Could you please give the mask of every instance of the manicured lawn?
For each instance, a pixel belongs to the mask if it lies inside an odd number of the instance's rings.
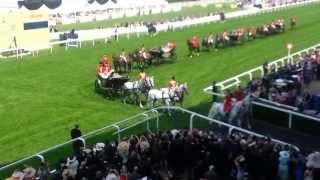
[[[144,21],[150,22],[153,21],[166,20],[179,17],[182,16],[201,16],[208,15],[208,13],[218,12],[221,11],[226,11],[224,12],[238,10],[238,8],[234,8],[232,9],[230,8],[230,4],[222,4],[222,7],[216,7],[216,5],[212,5],[212,4],[205,7],[200,6],[186,7],[181,10],[182,11],[176,12],[171,12],[159,14],[147,15],[131,17],[126,17],[122,18],[114,19],[99,21],[89,22],[79,23],[75,24],[57,25],[57,29],[60,31],[72,30],[70,29],[75,28],[76,30],[85,29],[89,29],[101,27],[105,28],[114,26],[115,24],[117,25],[125,23],[139,22]]]
[[[22,61],[10,60],[0,61],[0,154],[0,163],[6,163],[34,153],[69,139],[69,131],[77,122],[84,133],[91,131],[127,117],[141,111],[136,105],[123,104],[118,100],[110,101],[95,93],[93,84],[95,77],[95,68],[100,58],[103,53],[111,54],[120,52],[122,47],[129,51],[145,44],[146,48],[157,46],[170,40],[176,43],[178,58],[174,64],[166,64],[146,69],[147,73],[154,76],[156,81],[156,87],[163,87],[171,76],[175,75],[179,82],[188,82],[190,92],[186,99],[184,107],[205,111],[202,105],[208,102],[210,97],[201,92],[203,88],[211,84],[212,80],[221,80],[259,65],[266,60],[271,60],[286,55],[285,43],[293,42],[296,51],[318,43],[320,38],[318,31],[320,27],[319,19],[320,9],[320,4],[314,4],[309,6],[290,9],[262,15],[230,20],[224,23],[214,23],[171,32],[161,33],[155,37],[144,37],[127,39],[123,38],[118,42],[114,42],[110,44],[98,43],[93,49],[91,43],[84,43],[82,49],[70,49],[66,51],[60,47],[55,48],[53,54],[48,51],[41,51],[39,57],[25,57]],[[242,26],[257,25],[279,17],[287,19],[293,15],[298,17],[297,29],[292,31],[288,30],[282,34],[259,39],[234,47],[208,52],[203,52],[200,57],[188,58],[185,40],[195,33],[200,37],[210,32],[218,32],[228,29],[228,30]],[[130,77],[136,77],[136,72],[133,72]]]

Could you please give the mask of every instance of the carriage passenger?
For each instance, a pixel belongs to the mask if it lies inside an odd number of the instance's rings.
[[[165,53],[169,53],[173,48],[174,50],[175,46],[172,42],[169,41],[166,46],[161,48],[161,50]]]
[[[243,36],[244,34],[244,29],[241,27],[237,29],[237,32],[238,36]]]
[[[175,44],[170,41],[167,43],[167,47],[171,50],[175,48]]]
[[[282,27],[284,24],[284,19],[281,18],[278,20],[278,24]]]
[[[213,44],[214,42],[214,36],[211,32],[211,34],[209,34],[207,41],[209,44]]]
[[[268,32],[269,30],[268,31],[269,25],[268,24],[264,24],[263,27],[263,32]]]
[[[148,59],[146,49],[145,50],[144,44],[143,44],[139,52],[139,53],[143,58]]]
[[[270,25],[270,26],[272,29],[276,29],[276,26],[274,21],[272,21]]]
[[[222,34],[223,39],[225,40],[229,40],[229,38],[230,40],[229,35],[227,31],[224,31]]]
[[[121,60],[122,60],[127,63],[127,58],[126,53],[124,49],[122,49],[122,51],[120,55]]]

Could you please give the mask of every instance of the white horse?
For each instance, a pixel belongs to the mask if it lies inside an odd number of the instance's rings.
[[[123,90],[125,94],[129,94],[127,95],[130,96],[134,98],[141,108],[143,108],[141,100],[141,98],[139,98],[140,94],[144,94],[147,98],[148,93],[150,89],[154,88],[154,78],[152,75],[151,77],[147,76],[144,80],[126,82],[123,86]],[[123,101],[126,102],[127,97],[126,95],[124,99]]]
[[[185,94],[189,92],[188,91],[187,83],[183,83],[185,84],[182,84],[178,87],[172,91],[167,88],[163,88],[159,90],[157,89],[151,89],[148,93],[148,105],[150,108],[153,107],[158,100],[162,100],[165,105],[170,106],[170,105],[176,103],[174,102],[179,102],[182,104],[184,97]]]
[[[232,107],[230,113],[228,117],[226,117],[226,113],[223,110],[223,103],[218,103],[214,102],[211,107],[209,111],[208,116],[210,118],[215,118],[222,121],[226,121],[230,124],[233,124],[235,120],[235,124],[240,127],[245,125],[246,127],[250,129],[251,127],[250,123],[249,122],[251,110],[251,95],[248,95],[241,101],[236,102],[234,98],[232,101]]]

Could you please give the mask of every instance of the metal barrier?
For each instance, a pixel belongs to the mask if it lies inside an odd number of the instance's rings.
[[[224,95],[223,91],[230,88],[240,85],[241,81],[241,78],[249,77],[249,80],[253,80],[254,74],[258,72],[259,77],[263,77],[263,66],[258,66],[260,67],[257,67],[225,80],[218,83],[215,85],[219,88],[219,92],[212,92],[212,86],[206,87],[208,88],[203,89],[204,93],[217,96],[224,97]],[[288,128],[292,128],[292,115],[305,118],[308,119],[318,122],[320,122],[320,118],[318,117],[313,116],[304,114],[296,111],[299,110],[295,107],[290,106],[270,101],[265,99],[259,98],[260,101],[265,102],[263,103],[255,101],[254,100],[253,104],[259,106],[275,110],[279,112],[283,112],[288,114]],[[297,52],[289,56],[283,57],[279,59],[269,63],[268,66],[269,68],[275,65],[275,69],[278,70],[278,68],[282,66],[286,63],[298,63],[298,58],[293,58],[299,56],[303,53],[305,53],[317,49],[315,48],[320,48],[320,43],[315,45]]]
[[[244,129],[213,119],[209,118],[205,116],[180,107],[174,107],[162,106],[135,115],[123,120],[88,133],[84,135],[79,138],[71,140],[66,142],[49,148],[43,151],[38,152],[31,156],[22,159],[10,164],[4,166],[0,168],[0,173],[10,168],[20,164],[26,161],[35,157],[42,161],[44,161],[46,158],[44,154],[47,152],[51,152],[59,149],[66,145],[69,145],[76,141],[81,140],[85,146],[87,145],[86,140],[90,137],[95,136],[106,131],[110,129],[115,129],[116,131],[113,135],[117,135],[117,140],[121,140],[121,133],[130,129],[134,128],[139,125],[144,123],[148,124],[147,125],[146,131],[150,131],[149,126],[150,120],[156,121],[156,131],[158,131],[160,127],[159,126],[161,113],[165,113],[170,110],[171,111],[180,112],[189,115],[189,122],[188,128],[192,130],[196,122],[195,118],[200,118],[203,120],[228,128],[228,132],[231,133],[235,130],[246,134],[261,137],[265,136],[245,129]],[[287,143],[276,139],[272,139],[274,142],[282,144],[289,144]],[[126,126],[122,128],[121,125],[125,123],[131,123]],[[298,149],[295,145],[294,148]],[[138,120],[133,122],[132,120]],[[51,171],[55,173],[55,170]]]
[[[255,68],[251,69],[247,71],[225,80],[218,83],[215,85],[219,88],[220,92],[213,93],[212,90],[212,86],[207,87],[202,90],[207,94],[213,95],[218,94],[223,97],[225,95],[221,92],[223,91],[230,88],[238,86],[242,82],[241,78],[249,77],[249,80],[252,80],[254,76],[254,73],[258,73],[259,77],[263,77],[263,67],[262,65]],[[307,52],[311,50],[315,50],[316,48],[320,48],[320,43],[315,45],[297,52],[289,56],[283,57],[277,60],[270,62],[268,65],[269,68],[273,66],[275,66],[276,70],[287,62],[288,63],[297,63],[299,59],[293,58]]]
[[[263,103],[262,103],[255,101],[253,102],[252,103],[252,104],[263,107],[267,108],[281,112],[287,113],[289,115],[288,118],[288,128],[292,129],[292,121],[293,115],[303,118],[305,118],[313,121],[318,122],[320,123],[320,118],[314,116],[308,115],[294,111],[295,110],[290,110],[281,108],[274,106]]]

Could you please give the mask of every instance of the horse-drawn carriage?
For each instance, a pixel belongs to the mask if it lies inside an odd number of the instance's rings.
[[[109,99],[110,98],[118,96],[121,96],[122,92],[123,86],[129,79],[129,78],[125,76],[121,76],[117,74],[113,74],[111,77],[107,78],[102,78],[101,76],[97,76],[96,80],[95,81],[95,91],[102,94],[106,95]]]
[[[156,60],[158,64],[159,64],[164,61],[173,61],[177,59],[177,56],[175,48],[170,49],[166,47],[163,48],[153,49],[152,48],[149,52],[152,58],[152,59]]]

